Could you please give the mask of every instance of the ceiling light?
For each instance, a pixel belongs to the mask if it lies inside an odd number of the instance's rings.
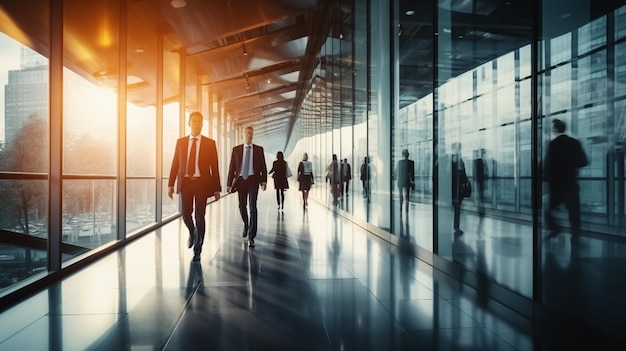
[[[170,5],[175,8],[181,8],[186,6],[187,4],[185,0],[171,0]]]
[[[243,54],[245,56],[249,55],[248,54],[246,49],[245,42],[242,42]]]
[[[415,14],[415,11],[413,10],[407,10],[405,14],[408,16],[411,16]]]

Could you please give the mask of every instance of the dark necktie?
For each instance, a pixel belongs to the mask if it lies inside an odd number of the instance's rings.
[[[242,174],[243,179],[247,179],[249,175],[250,152],[250,146],[245,146],[246,150],[245,150],[243,163]]]
[[[192,144],[187,166],[187,174],[192,178],[195,174],[196,154],[196,143],[197,139],[196,138],[192,138]]]

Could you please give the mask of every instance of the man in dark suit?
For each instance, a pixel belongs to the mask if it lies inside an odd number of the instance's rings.
[[[202,129],[203,117],[200,112],[191,112],[188,123],[191,129],[191,134],[177,140],[175,151],[171,167],[168,185],[168,197],[173,198],[173,192],[181,194],[183,220],[189,231],[188,248],[194,247],[194,261],[199,261],[205,234],[205,222],[206,204],[208,197],[214,196],[216,201],[220,198],[221,187],[218,162],[218,156],[215,141],[200,134]],[[175,181],[177,185],[175,192],[174,187]]]
[[[553,215],[553,211],[563,203],[568,210],[573,244],[578,244],[581,230],[579,187],[577,183],[577,179],[578,169],[588,165],[588,161],[585,153],[579,141],[565,134],[566,126],[565,122],[555,118],[552,122],[552,130],[556,137],[549,143],[544,164],[544,179],[548,182],[549,194],[549,201],[544,213],[546,224],[550,232],[546,238],[548,240],[557,236],[560,230]]]
[[[407,203],[408,202],[411,190],[414,189],[414,161],[409,159],[409,153],[407,148],[402,151],[403,159],[399,160],[396,167],[395,175],[397,183],[398,188],[400,192],[400,209],[402,209],[403,203],[406,198]],[[405,207],[405,210],[408,211],[408,203]]]
[[[347,196],[349,196],[349,185],[351,178],[352,180],[351,168],[350,164],[348,162],[347,158],[344,158],[343,161],[340,166],[341,177],[342,179],[342,184],[341,193],[342,197]]]
[[[246,127],[244,131],[245,143],[234,147],[232,151],[231,159],[227,179],[227,189],[229,193],[237,190],[238,196],[240,214],[244,224],[243,237],[248,237],[250,247],[255,247],[254,240],[257,233],[257,202],[259,186],[265,191],[267,180],[267,170],[263,148],[257,145],[253,145],[252,142],[254,131],[252,127]],[[250,208],[248,213],[248,203]]]

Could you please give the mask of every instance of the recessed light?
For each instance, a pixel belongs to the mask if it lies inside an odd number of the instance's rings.
[[[408,10],[404,13],[408,16],[411,16],[415,14],[415,11],[413,10]]]
[[[186,6],[187,4],[185,0],[171,0],[170,5],[175,8],[181,8]]]

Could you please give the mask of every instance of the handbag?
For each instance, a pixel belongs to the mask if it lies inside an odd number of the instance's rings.
[[[467,180],[466,180],[460,184],[460,188],[459,190],[461,195],[465,198],[470,197],[472,192],[472,188],[470,182]]]
[[[292,173],[288,165],[286,167],[286,177],[288,178],[292,177]]]

